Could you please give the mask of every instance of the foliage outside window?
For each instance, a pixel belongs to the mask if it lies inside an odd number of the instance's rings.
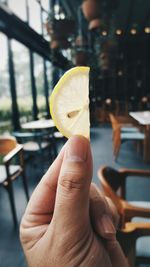
[[[11,118],[12,114],[11,109],[11,103],[10,86],[9,81],[8,62],[8,57],[7,42],[7,38],[4,34],[0,33],[0,134],[6,131],[11,129],[12,125],[11,124]]]
[[[17,93],[17,101],[19,109],[21,123],[23,121],[31,120],[32,118],[32,110],[33,104],[31,90],[31,85],[30,66],[29,51],[25,46],[18,42],[14,40],[13,39],[12,44],[13,58],[15,70],[16,91]]]
[[[43,58],[37,54],[35,52],[34,55],[34,74],[36,83],[37,95],[37,104],[39,113],[38,117],[41,118],[41,117],[45,117],[46,111],[46,103],[44,89],[44,73]]]

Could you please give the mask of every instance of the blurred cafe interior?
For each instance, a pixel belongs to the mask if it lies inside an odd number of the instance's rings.
[[[90,66],[89,94],[90,102],[90,138],[93,155],[93,181],[107,197],[111,198],[119,214],[119,221],[117,233],[118,239],[129,262],[129,267],[150,267],[150,0],[28,0],[0,0],[0,212],[0,267],[27,267],[19,239],[19,225],[31,194],[42,177],[57,156],[66,139],[56,128],[50,114],[49,97],[60,77],[69,69],[76,66]]]

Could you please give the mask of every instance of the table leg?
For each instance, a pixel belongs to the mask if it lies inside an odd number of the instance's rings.
[[[150,162],[150,126],[146,126],[145,130],[145,134],[144,147],[144,159],[146,162]]]

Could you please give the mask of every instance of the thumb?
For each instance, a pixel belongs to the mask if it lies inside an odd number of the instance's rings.
[[[92,175],[92,159],[90,145],[89,140],[83,137],[79,136],[74,136],[69,139],[67,144],[58,180],[58,183],[56,195],[56,199],[54,212],[53,219],[57,221],[57,227],[59,222],[62,226],[73,225],[78,225],[80,228],[79,224],[87,223],[89,216],[89,191]]]

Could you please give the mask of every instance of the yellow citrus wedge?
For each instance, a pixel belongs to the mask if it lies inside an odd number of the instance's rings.
[[[52,93],[50,97],[50,110],[52,118],[57,128],[64,136],[68,138],[74,135],[82,135],[89,139],[90,132],[89,109],[89,73],[90,67],[74,67],[66,72],[60,79],[54,88]]]

